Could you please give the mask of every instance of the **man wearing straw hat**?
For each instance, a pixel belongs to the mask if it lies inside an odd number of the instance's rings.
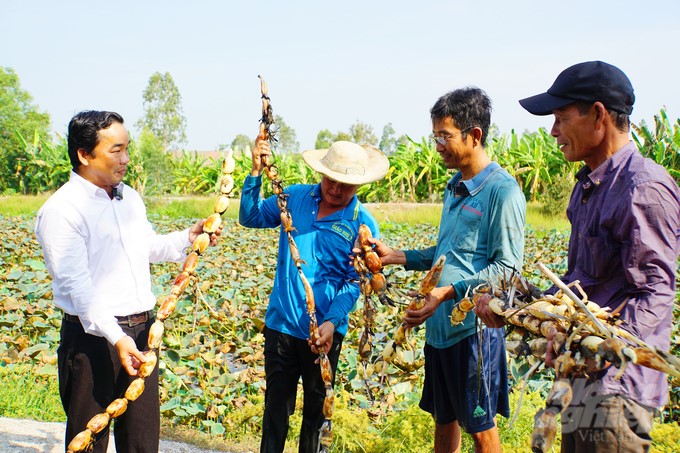
[[[285,189],[288,211],[292,214],[294,230],[292,234],[304,262],[303,271],[313,290],[320,338],[313,347],[327,351],[334,378],[343,338],[348,329],[348,315],[360,294],[357,277],[348,257],[362,223],[368,225],[374,237],[379,235],[377,222],[356,197],[358,186],[380,180],[388,172],[389,162],[385,155],[377,149],[339,140],[326,149],[304,151],[301,156],[310,167],[321,175],[321,183],[314,185],[293,185]],[[269,143],[259,135],[252,152],[252,170],[244,182],[238,219],[243,226],[254,228],[280,228],[277,270],[265,318],[265,362],[266,386],[261,452],[283,452],[289,425],[289,417],[294,411],[298,381],[302,375],[304,402],[299,452],[317,452],[319,430],[323,422],[324,383],[321,377],[316,354],[308,344],[310,318],[307,312],[305,291],[294,262],[291,258],[288,234],[282,226],[276,195],[263,200],[260,196],[263,170],[262,157],[271,155]]]

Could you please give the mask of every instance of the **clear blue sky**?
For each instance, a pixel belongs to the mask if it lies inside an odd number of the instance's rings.
[[[273,108],[295,130],[302,149],[313,148],[318,130],[345,131],[358,119],[373,126],[378,138],[389,121],[399,135],[406,133],[417,139],[430,133],[429,108],[441,94],[469,84],[485,89],[494,101],[493,121],[503,132],[550,127],[552,117],[533,117],[520,107],[517,100],[546,90],[561,70],[577,62],[598,59],[620,66],[631,78],[637,97],[632,119],[650,121],[664,104],[674,119],[680,114],[680,59],[676,53],[680,37],[680,2],[676,0],[634,1],[620,0],[552,2],[548,0],[394,1],[173,1],[0,0],[0,66],[13,68],[39,108],[51,115],[53,131],[64,134],[71,115],[83,109],[115,110],[122,114],[134,135],[134,123],[142,115],[142,93],[154,71],[170,72],[179,88],[187,121],[188,149],[209,150],[230,141],[239,133],[256,136],[260,111],[258,73],[268,81]]]

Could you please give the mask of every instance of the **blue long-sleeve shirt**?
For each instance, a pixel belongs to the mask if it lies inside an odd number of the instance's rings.
[[[355,196],[345,208],[321,219],[317,219],[321,197],[320,185],[293,185],[286,189],[287,207],[291,214],[295,229],[292,233],[302,258],[306,263],[301,267],[313,290],[315,300],[318,325],[330,320],[335,326],[335,331],[344,336],[348,327],[348,316],[360,294],[357,275],[349,259],[354,242],[358,234],[359,225],[363,223],[369,227],[374,237],[379,237],[378,223]],[[280,228],[278,261],[274,284],[265,318],[266,327],[303,339],[309,338],[309,317],[307,313],[305,291],[296,267],[291,257],[287,234]],[[243,226],[257,228],[273,228],[281,225],[279,208],[275,196],[262,200],[260,196],[262,177],[248,176],[244,182],[238,219]]]
[[[448,348],[475,332],[475,314],[470,312],[463,323],[456,326],[449,324],[452,307],[466,294],[467,290],[487,281],[495,283],[498,278],[509,274],[512,269],[521,270],[523,257],[525,214],[526,210],[524,196],[516,181],[496,163],[492,163],[470,180],[463,180],[460,172],[456,173],[448,183],[444,193],[443,208],[437,245],[426,249],[406,251],[406,269],[427,270],[439,256],[446,255],[446,263],[437,286],[453,285],[456,293],[455,299],[444,301],[426,322],[426,342],[436,348]]]

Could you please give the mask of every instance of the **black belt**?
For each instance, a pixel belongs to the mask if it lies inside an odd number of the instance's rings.
[[[152,309],[145,312],[140,313],[126,316],[116,316],[118,324],[133,327],[146,322],[151,319],[153,319],[155,315]],[[79,317],[77,316],[64,313],[63,319],[69,322],[80,322]]]

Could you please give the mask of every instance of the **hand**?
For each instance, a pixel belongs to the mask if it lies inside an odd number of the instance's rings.
[[[251,176],[260,176],[263,166],[263,157],[268,160],[272,153],[271,152],[269,141],[264,138],[264,134],[262,131],[257,137],[251,153],[252,163]]]
[[[138,350],[134,341],[129,335],[124,335],[115,345],[116,349],[121,363],[126,372],[131,376],[137,376],[139,367],[146,361],[145,356]]]
[[[406,325],[411,328],[420,325],[432,316],[442,302],[446,300],[453,299],[455,296],[455,291],[452,285],[449,285],[441,287],[437,287],[424,297],[424,303],[423,307],[417,310],[406,309],[403,320]]]
[[[555,362],[557,355],[554,348],[554,344],[553,340],[558,330],[553,327],[550,328],[546,337],[547,341],[547,345],[545,357],[544,362],[545,362],[545,366],[549,367],[554,368]]]
[[[326,321],[320,325],[318,329],[319,333],[319,338],[314,345],[308,337],[308,343],[311,349],[314,354],[319,354],[320,351],[327,353],[330,351],[333,343],[333,337],[335,330],[335,326],[331,321]]]
[[[199,235],[203,232],[203,225],[206,219],[201,219],[191,226],[189,230],[189,240],[192,244]],[[216,231],[210,235],[210,245],[213,246],[217,245],[218,238],[221,236],[223,225],[220,225]]]
[[[476,297],[476,303],[474,308],[474,312],[481,321],[488,327],[493,328],[497,328],[505,326],[505,322],[504,318],[493,312],[489,306],[489,302],[493,297],[489,294],[482,294]]]
[[[374,246],[373,250],[377,253],[381,260],[383,265],[396,264],[406,265],[406,257],[404,252],[400,250],[395,250],[388,246],[380,240],[375,238],[369,238],[369,242],[371,242]]]

